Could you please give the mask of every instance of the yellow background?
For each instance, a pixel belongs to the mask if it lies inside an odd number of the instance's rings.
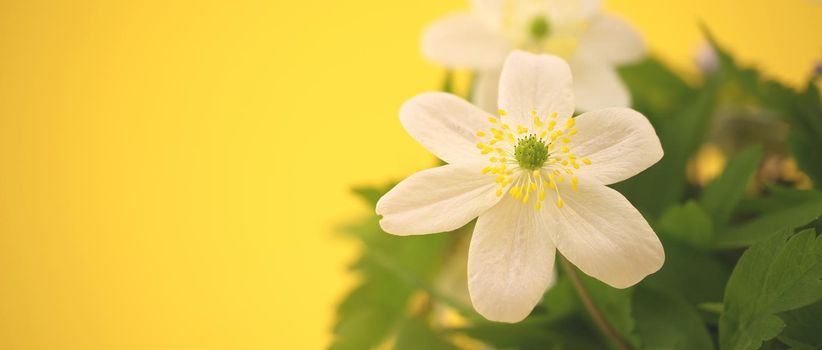
[[[439,86],[441,70],[419,58],[418,39],[422,25],[466,4],[461,1],[314,1],[32,1],[3,1],[0,5],[0,349],[319,349],[328,343],[334,305],[355,279],[345,273],[345,264],[354,257],[355,245],[332,236],[333,226],[368,212],[347,191],[347,186],[399,178],[433,163],[429,155],[405,135],[396,118],[402,100]],[[756,63],[792,83],[801,82],[822,54],[822,5],[808,0],[700,1],[614,0],[607,5],[640,28],[655,51],[688,72],[699,37],[696,22],[701,18],[747,62]]]

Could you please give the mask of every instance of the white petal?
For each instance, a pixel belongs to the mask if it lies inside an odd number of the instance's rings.
[[[451,231],[463,226],[499,201],[495,193],[496,182],[494,176],[481,174],[481,170],[485,163],[463,163],[447,165],[418,172],[402,181],[379,200],[376,207],[377,214],[384,216],[379,222],[384,231],[397,235],[417,235]]]
[[[503,61],[505,56],[511,49],[509,41],[505,38],[490,25],[477,16],[469,13],[456,13],[448,16],[432,24],[424,31],[422,41],[422,49],[423,55],[432,60],[451,67],[460,67],[480,69],[498,67]]]
[[[617,288],[627,288],[637,283],[646,276],[660,269],[664,261],[664,251],[658,238],[641,214],[618,192],[592,180],[581,178],[578,191],[573,191],[567,186],[561,186],[561,194],[565,204],[561,209],[554,206],[547,206],[542,210],[552,213],[557,222],[557,231],[551,231],[555,245],[559,252],[585,273]]]
[[[509,0],[472,0],[471,3],[472,12],[481,18],[484,22],[494,26],[495,29],[499,30],[499,25],[501,24],[506,4]]]
[[[543,0],[548,13],[555,21],[573,21],[586,20],[596,15],[600,10],[602,0]]]
[[[627,22],[614,16],[606,15],[600,15],[593,20],[590,27],[583,35],[580,40],[580,45],[578,49],[579,54],[591,59],[597,60],[601,62],[616,65],[629,63],[640,59],[646,54],[646,46],[640,34]]]
[[[474,106],[461,98],[451,94],[438,92],[419,94],[405,102],[400,110],[400,121],[411,136],[427,149],[441,159],[449,163],[454,163],[485,159],[475,145],[481,140],[475,135],[479,131],[486,130],[489,126],[488,119],[491,115]]]
[[[572,59],[571,64],[574,76],[574,95],[579,110],[587,111],[610,107],[626,107],[630,105],[630,97],[629,92],[613,67],[606,63],[596,61],[578,56],[576,56]]]
[[[470,244],[468,266],[468,280],[470,296],[475,309],[489,320],[505,322],[517,322],[525,318],[539,301],[552,280],[555,250],[550,237],[544,230],[546,224],[541,216],[532,205],[523,204],[510,196],[506,196],[498,205],[490,209],[478,219]]]
[[[499,108],[507,113],[507,118],[510,123],[517,125],[530,126],[532,122],[531,112],[536,111],[541,118],[556,112],[560,118],[566,118],[572,116],[574,109],[574,96],[572,90],[572,82],[571,73],[567,63],[559,57],[550,55],[535,55],[520,51],[514,51],[508,57],[503,68],[500,79],[499,98]]]
[[[610,184],[625,180],[639,173],[659,161],[663,155],[662,147],[653,127],[645,116],[636,111],[626,108],[610,108],[582,114],[576,118],[576,128],[578,132],[572,139],[571,149],[572,153],[581,158],[586,158],[591,161],[591,165],[584,165],[576,172],[603,184]]]
[[[488,112],[496,115],[498,111],[498,104],[497,106],[500,74],[500,69],[492,69],[478,72],[474,89],[474,95],[473,99],[475,105]]]

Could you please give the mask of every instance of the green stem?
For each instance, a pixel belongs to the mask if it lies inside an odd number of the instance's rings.
[[[454,72],[451,70],[446,70],[444,76],[442,86],[442,91],[450,93],[454,93]]]
[[[622,350],[632,350],[632,347],[626,342],[606,319],[594,303],[587,289],[582,282],[578,274],[574,265],[567,260],[564,256],[560,255],[560,261],[565,271],[569,277],[578,295],[585,307],[597,326],[603,334],[613,342],[616,347]]]

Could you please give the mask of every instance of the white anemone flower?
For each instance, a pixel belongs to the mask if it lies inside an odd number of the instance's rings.
[[[424,93],[407,101],[400,110],[400,120],[409,134],[430,151],[448,164],[411,175],[382,197],[376,207],[381,227],[387,232],[401,236],[453,231],[478,217],[469,248],[468,265],[468,286],[472,303],[477,311],[491,321],[516,322],[525,318],[539,301],[553,279],[556,250],[585,273],[617,288],[628,288],[660,268],[664,260],[664,252],[660,242],[641,214],[618,192],[606,186],[629,178],[657,162],[664,155],[659,140],[648,119],[632,109],[617,107],[584,113],[572,119],[575,108],[571,72],[566,62],[559,57],[514,51],[507,59],[502,70],[499,94],[499,116],[492,115],[454,95],[438,92]]]
[[[565,58],[569,63],[575,79],[574,91],[578,108],[584,111],[612,107],[625,107],[630,105],[630,94],[618,76],[615,66],[632,62],[644,56],[646,49],[641,36],[627,22],[599,11],[601,0],[472,0],[472,10],[449,15],[431,24],[424,32],[422,42],[422,53],[429,59],[449,67],[474,69],[479,72],[474,102],[487,111],[495,111],[500,67],[508,53],[517,48],[531,52],[553,54]]]

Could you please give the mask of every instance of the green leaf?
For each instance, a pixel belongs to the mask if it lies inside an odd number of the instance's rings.
[[[807,84],[807,88],[802,94],[795,97],[790,105],[794,110],[792,114],[795,118],[794,127],[791,134],[790,145],[798,165],[811,179],[818,187],[822,182],[822,160],[819,156],[817,150],[822,149],[822,101],[820,101],[820,92],[814,82],[812,81]]]
[[[724,311],[720,317],[719,334],[721,350],[755,350],[765,341],[775,337],[785,328],[785,323],[777,314],[808,305],[822,298],[822,240],[810,229],[794,235],[786,229],[752,246],[742,255],[727,284],[724,301]]]
[[[709,79],[699,90],[697,94],[688,99],[678,111],[666,118],[659,119],[655,127],[660,138],[665,155],[658,163],[636,176],[613,186],[619,191],[625,195],[632,203],[644,213],[648,213],[652,217],[657,217],[663,209],[681,200],[687,186],[686,177],[686,164],[688,160],[703,142],[716,105],[717,93],[721,81],[717,79]]]
[[[681,299],[652,288],[640,286],[636,288],[633,300],[633,316],[636,320],[637,332],[642,340],[643,349],[681,349],[685,350],[698,349],[715,349],[712,340],[698,312],[690,305]]]
[[[394,350],[460,350],[446,339],[440,333],[436,332],[426,323],[425,319],[418,316],[409,319],[404,322],[399,329],[395,343]]]
[[[365,249],[363,255],[352,265],[352,269],[362,277],[362,282],[350,292],[338,307],[336,323],[333,330],[335,336],[330,348],[334,350],[363,349],[372,348],[380,344],[396,331],[404,318],[409,297],[416,292],[423,291],[436,294],[429,282],[443,264],[450,243],[457,233],[406,237],[398,237],[385,233],[379,228],[377,215],[373,215],[342,229],[345,233],[360,240]],[[370,203],[375,203],[378,198],[387,191],[388,187],[382,188],[359,188],[354,191]]]
[[[713,240],[713,224],[710,217],[706,213],[699,204],[693,201],[689,201],[682,205],[670,207],[663,213],[657,225],[657,232],[664,236],[684,242],[696,247],[705,247]]]
[[[702,310],[715,314],[719,315],[723,312],[724,307],[722,303],[712,302],[704,302],[706,303],[701,303],[696,306],[701,310]]]
[[[711,254],[677,242],[664,241],[666,260],[661,270],[647,277],[643,283],[684,299],[690,304],[694,305],[707,302],[716,302],[722,300],[726,283],[730,275],[730,269],[724,264]]]
[[[555,320],[568,317],[574,313],[582,310],[575,290],[569,279],[565,276],[561,276],[557,280],[555,285],[551,287],[545,294],[541,305],[545,313],[544,317],[550,320]]]
[[[386,193],[396,184],[394,183],[376,187],[374,186],[360,186],[352,188],[352,192],[365,201],[371,208],[375,207],[380,197]]]
[[[631,93],[633,107],[647,116],[655,124],[667,116],[671,115],[696,93],[696,90],[657,58],[649,57],[642,61],[629,65],[620,67],[619,71],[623,81]]]
[[[815,303],[798,309],[786,312],[780,315],[786,325],[785,330],[778,336],[779,340],[788,345],[793,349],[804,350],[819,349],[822,345],[822,300]]]
[[[776,81],[763,78],[757,70],[739,66],[729,52],[718,43],[708,29],[703,26],[703,31],[717,54],[721,63],[720,75],[732,83],[730,87],[737,94],[736,98],[747,104],[754,103],[776,112],[791,125],[790,146],[800,168],[818,185],[822,183],[822,160],[817,155],[815,150],[822,149],[822,101],[820,101],[820,93],[813,80],[809,81],[804,91],[799,92]]]
[[[777,231],[786,227],[795,228],[806,224],[822,215],[822,199],[815,199],[796,204],[758,217],[733,228],[723,234],[718,236],[715,242],[716,246],[722,248],[747,246],[753,244]]]
[[[789,187],[771,184],[767,186],[767,194],[759,197],[745,199],[739,204],[738,211],[741,215],[756,216],[779,210],[783,208],[818,199],[822,199],[822,193],[812,190],[801,190]]]
[[[702,194],[700,201],[701,206],[712,216],[715,228],[721,230],[727,223],[733,211],[736,207],[744,194],[748,184],[759,164],[762,155],[762,151],[761,147],[754,147],[740,153],[732,159],[728,163],[722,174],[708,185]]]
[[[471,326],[454,330],[499,349],[533,350],[556,349],[577,349],[581,350],[592,349],[605,349],[605,340],[599,337],[596,329],[592,328],[587,321],[577,314],[570,317],[554,320],[550,318],[536,317],[532,316],[521,322],[512,324],[489,322],[480,322]]]

